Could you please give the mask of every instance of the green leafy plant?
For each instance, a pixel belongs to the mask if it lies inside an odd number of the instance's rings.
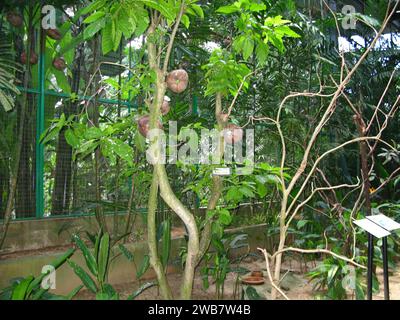
[[[0,300],[62,300],[66,299],[69,300],[73,298],[80,290],[83,286],[81,285],[71,291],[68,295],[64,296],[52,294],[48,292],[49,288],[45,288],[42,286],[42,282],[46,276],[51,272],[49,270],[47,273],[43,273],[39,276],[35,277],[32,275],[22,278],[16,280],[12,282],[11,286],[3,289],[0,293]],[[74,253],[76,249],[70,249],[50,264],[55,270],[64,264]]]
[[[96,295],[97,300],[119,300],[119,295],[116,291],[108,282],[108,276],[111,259],[110,254],[111,248],[110,237],[108,233],[104,233],[100,230],[98,234],[92,240],[94,247],[92,251],[77,234],[73,236],[73,241],[80,250],[85,260],[86,266],[90,273],[86,272],[83,268],[71,260],[68,260],[68,263],[75,273],[80,279],[85,287],[91,292]],[[146,272],[149,266],[148,256],[145,256],[142,264],[136,275],[138,279]],[[127,299],[133,299],[136,297],[146,289],[154,285],[153,283],[145,283]],[[128,260],[133,261],[134,258],[132,254],[124,245],[120,244],[118,247],[122,253]]]
[[[282,54],[285,49],[283,41],[284,37],[298,38],[301,36],[291,29],[289,25],[291,21],[282,19],[280,15],[273,17],[266,17],[265,12],[267,8],[265,4],[254,0],[240,0],[226,6],[221,7],[216,11],[223,14],[238,14],[239,16],[236,22],[237,34],[233,42],[233,47],[236,53],[241,53],[247,62],[255,52],[258,62],[262,65],[266,63],[270,48],[269,44],[277,48]],[[259,20],[262,14],[262,21]]]
[[[3,38],[0,42],[0,103],[3,107],[6,112],[12,110],[14,106],[14,96],[20,94],[20,92],[14,83],[15,76],[15,72],[20,70],[19,64],[16,63],[11,57],[13,56],[13,52],[10,45]],[[3,35],[0,36],[3,37]]]
[[[246,247],[248,247],[247,236],[246,234],[230,234],[228,235],[224,234],[221,238],[214,232],[211,242],[214,252],[210,252],[205,255],[204,261],[205,265],[201,269],[201,273],[203,281],[203,287],[208,290],[209,286],[209,276],[215,284],[215,295],[216,299],[223,299],[224,295],[224,290],[226,278],[229,272],[234,272],[238,274],[244,274],[250,271],[244,268],[235,267],[232,262],[234,262],[230,256],[230,251]]]

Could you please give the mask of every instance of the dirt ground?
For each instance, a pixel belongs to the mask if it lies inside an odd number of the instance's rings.
[[[288,260],[283,265],[282,272],[283,278],[280,285],[289,299],[296,300],[305,300],[316,299],[317,292],[313,289],[313,285],[304,274],[316,266],[316,262],[307,262],[307,268],[304,262],[301,264],[295,260]],[[271,285],[269,283],[264,261],[260,259],[249,258],[239,265],[251,271],[262,270],[264,274],[265,283],[261,285],[253,286],[257,291],[259,295],[267,299],[270,298]],[[237,280],[237,273],[229,273],[225,282],[224,295],[224,299],[239,299],[243,289],[245,293],[247,287]],[[210,277],[210,287],[206,290],[203,289],[201,274],[197,274],[195,279],[192,299],[200,300],[210,300],[215,299],[215,287]],[[397,271],[390,275],[390,298],[393,300],[400,300],[400,271]],[[114,286],[116,290],[120,293],[120,299],[125,299],[140,286],[137,282],[133,282]],[[143,292],[137,299],[144,300],[162,299],[157,287],[152,287]],[[179,287],[181,280],[181,274],[169,274],[168,279],[171,286],[172,292],[179,292]],[[383,300],[383,287],[382,270],[378,268],[377,275],[381,285],[379,294],[373,296],[375,300]],[[94,299],[94,295],[84,289],[74,298],[79,299]],[[283,297],[278,298],[283,300]]]

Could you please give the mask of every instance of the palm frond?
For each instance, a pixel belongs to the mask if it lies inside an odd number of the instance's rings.
[[[20,92],[14,83],[15,76],[15,72],[20,70],[20,65],[10,58],[14,55],[11,45],[2,40],[0,43],[0,103],[3,107],[6,112],[12,110],[14,107],[14,96],[20,94]]]

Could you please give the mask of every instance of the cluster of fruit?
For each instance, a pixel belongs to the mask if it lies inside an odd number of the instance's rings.
[[[23,19],[22,15],[14,11],[12,11],[7,14],[7,19],[10,24],[14,27],[19,28],[23,26]],[[67,66],[65,60],[61,57],[54,58],[52,63],[55,69],[60,71],[64,70]],[[45,31],[46,35],[53,39],[58,41],[62,39],[62,35],[58,29],[46,29]],[[34,65],[38,63],[38,55],[32,49],[29,55],[29,64]],[[28,56],[27,52],[23,51],[20,58],[22,63],[25,64],[27,63]]]
[[[182,69],[178,69],[171,72],[167,75],[166,82],[167,86],[172,92],[177,93],[181,93],[186,90],[189,81],[189,77],[186,71]],[[138,123],[138,129],[140,133],[145,137],[147,137],[150,130],[150,118],[148,114],[139,118]],[[161,103],[160,111],[163,116],[168,114],[170,110],[170,101],[169,97],[165,96],[162,105]],[[158,129],[163,129],[162,123],[158,120],[157,125]]]
[[[179,69],[173,71],[168,74],[166,78],[166,82],[168,89],[175,93],[181,93],[186,90],[189,81],[189,77],[187,72],[183,69]],[[243,130],[241,127],[231,123],[227,124],[229,118],[229,114],[220,114],[220,120],[225,124],[223,135],[226,143],[233,144],[239,142],[243,139]],[[150,118],[148,114],[139,118],[138,123],[138,130],[142,136],[147,137],[150,129]],[[162,115],[168,114],[170,110],[170,101],[169,97],[165,96],[162,105],[161,103],[160,111]],[[163,129],[162,123],[158,119],[157,126],[159,129]]]

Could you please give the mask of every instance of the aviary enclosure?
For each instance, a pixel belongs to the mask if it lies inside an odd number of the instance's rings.
[[[253,300],[294,299],[348,299],[385,298],[400,299],[399,234],[377,239],[355,224],[363,218],[382,214],[400,222],[400,142],[399,91],[400,5],[398,0],[135,0],[114,1],[99,0],[5,1],[0,3],[0,297],[5,300],[82,299],[112,300],[153,299]],[[389,293],[383,289],[387,270],[391,276]]]

